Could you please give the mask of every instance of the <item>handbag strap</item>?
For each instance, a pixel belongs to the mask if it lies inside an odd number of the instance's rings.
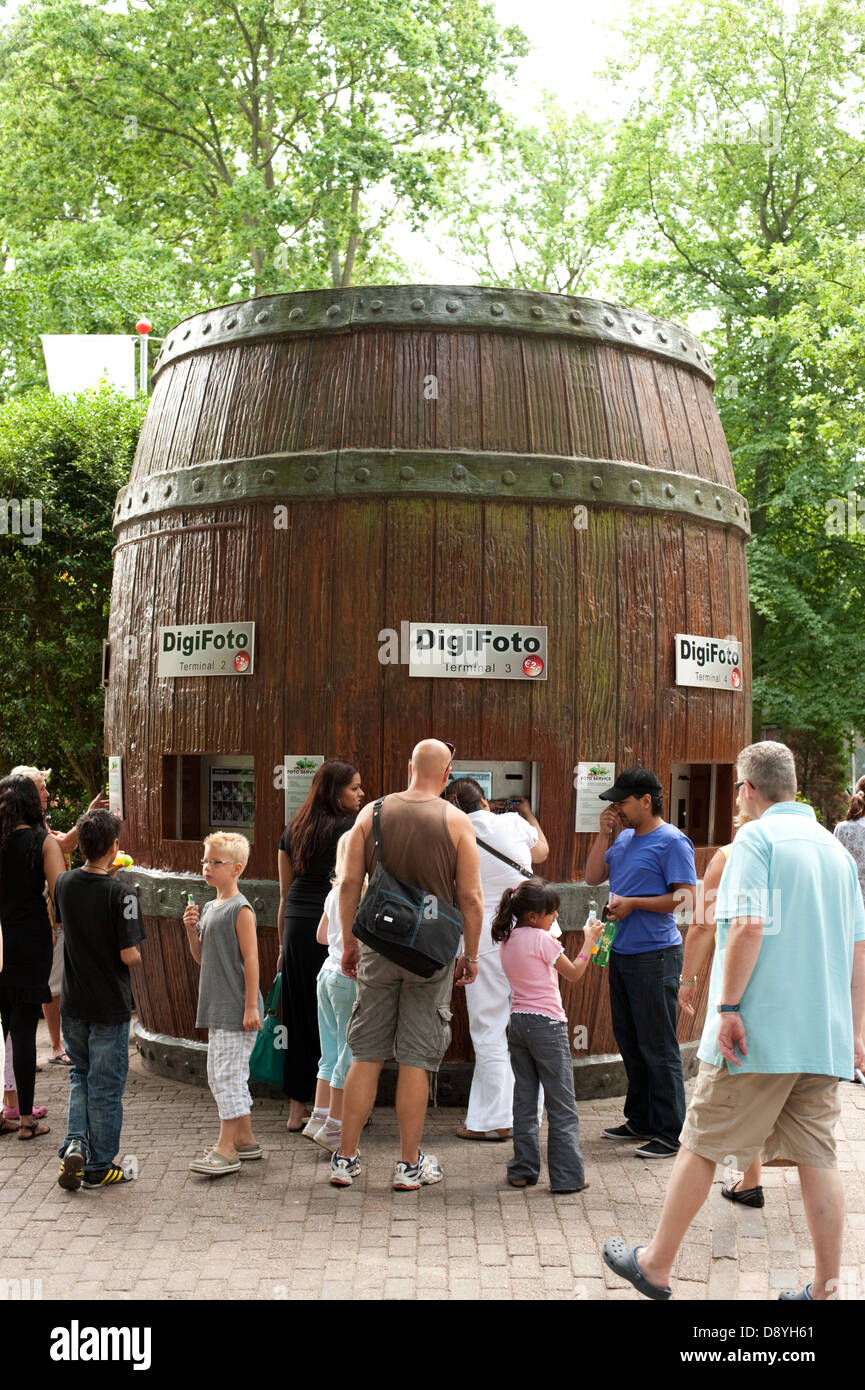
[[[534,876],[533,872],[494,848],[479,837],[475,836],[477,844],[488,852],[504,862],[528,879]]]

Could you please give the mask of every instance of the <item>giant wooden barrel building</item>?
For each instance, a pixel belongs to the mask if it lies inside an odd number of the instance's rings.
[[[187,320],[167,335],[155,367],[153,395],[128,485],[118,494],[106,720],[106,752],[122,757],[125,800],[124,848],[131,850],[149,934],[134,984],[142,1035],[194,1040],[196,974],[177,918],[200,859],[202,834],[230,815],[213,796],[233,797],[230,814],[254,843],[248,872],[258,909],[264,983],[276,955],[276,850],[285,815],[280,773],[286,753],[345,757],[359,767],[368,796],[402,788],[413,742],[431,733],[452,740],[463,767],[496,764],[496,777],[523,775],[550,843],[547,879],[579,884],[590,838],[575,834],[575,766],[586,759],[654,768],[672,802],[670,816],[696,840],[699,870],[730,833],[734,755],[750,738],[750,652],[745,548],[750,526],[713,399],[713,375],[702,344],[684,329],[633,310],[588,299],[463,287],[401,286],[284,294],[225,306]],[[411,622],[454,625],[528,624],[547,628],[546,680],[424,679],[401,662],[382,662],[383,632]],[[255,622],[252,673],[225,676],[156,674],[159,629]],[[738,638],[742,646],[741,688],[711,689],[676,684],[675,634]],[[564,993],[572,1022],[587,1026],[589,1057],[614,1054],[603,971],[594,969]],[[578,928],[589,894],[574,887],[564,897],[564,925]],[[472,1057],[460,1000],[450,1059]],[[162,1064],[194,1072],[163,1047]]]

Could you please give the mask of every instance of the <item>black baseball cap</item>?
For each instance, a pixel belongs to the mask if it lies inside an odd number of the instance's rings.
[[[655,774],[645,769],[637,767],[625,771],[619,774],[613,787],[599,795],[599,799],[615,802],[620,802],[632,795],[640,797],[646,794],[658,795],[662,790],[661,783]]]

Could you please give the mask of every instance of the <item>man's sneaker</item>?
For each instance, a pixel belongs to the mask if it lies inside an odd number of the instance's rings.
[[[434,1155],[425,1155],[419,1150],[418,1162],[414,1166],[404,1161],[397,1162],[392,1186],[394,1190],[416,1190],[422,1186],[440,1182],[443,1178],[443,1170]]]
[[[82,1186],[86,1189],[97,1189],[117,1184],[132,1182],[132,1177],[123,1168],[112,1165],[104,1175],[98,1179],[84,1177]]]
[[[671,1146],[664,1142],[656,1139],[651,1139],[650,1141],[636,1148],[634,1152],[638,1157],[649,1159],[661,1159],[674,1158],[678,1150],[679,1145]]]
[[[58,1182],[61,1188],[70,1191],[76,1191],[82,1186],[82,1175],[86,1161],[86,1155],[83,1143],[79,1140],[72,1140],[67,1147],[62,1156],[59,1172]]]
[[[641,1132],[631,1127],[630,1123],[626,1122],[620,1126],[607,1128],[602,1131],[602,1137],[611,1140],[621,1140],[643,1142],[650,1140],[653,1136]]]
[[[331,1161],[331,1172],[329,1181],[332,1185],[348,1187],[361,1172],[359,1154],[351,1158],[342,1157],[338,1152],[334,1152]]]

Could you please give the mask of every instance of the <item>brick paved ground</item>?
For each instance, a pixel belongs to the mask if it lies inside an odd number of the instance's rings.
[[[504,1170],[508,1146],[469,1144],[453,1136],[460,1113],[443,1109],[430,1113],[425,1144],[445,1165],[444,1183],[417,1193],[393,1193],[389,1186],[397,1134],[393,1110],[378,1111],[362,1145],[366,1173],[352,1190],[330,1188],[327,1156],[315,1144],[285,1131],[287,1106],[265,1101],[256,1105],[255,1128],[266,1157],[223,1179],[209,1180],[187,1172],[188,1160],[216,1138],[215,1111],[209,1092],[148,1075],[133,1051],[126,1098],[123,1152],[138,1155],[141,1177],[128,1188],[70,1194],[56,1186],[56,1148],[63,1134],[67,1070],[46,1066],[37,1078],[37,1100],[48,1105],[51,1136],[25,1145],[12,1136],[0,1140],[0,1279],[42,1280],[42,1297],[93,1299],[426,1298],[644,1300],[604,1268],[599,1255],[600,1243],[616,1233],[633,1242],[645,1239],[656,1223],[670,1164],[644,1161],[600,1137],[602,1127],[621,1116],[614,1099],[581,1105],[581,1126],[590,1190],[579,1195],[553,1197],[542,1183],[525,1193],[507,1187]],[[806,1224],[794,1170],[775,1169],[765,1175],[767,1203],[763,1211],[735,1208],[721,1199],[717,1185],[695,1223],[674,1274],[677,1300],[775,1299],[780,1288],[801,1287],[812,1274]],[[848,1207],[844,1262],[850,1297],[865,1294],[865,1090],[845,1084],[839,1138]],[[40,1061],[47,1062],[47,1037],[40,1027]]]

